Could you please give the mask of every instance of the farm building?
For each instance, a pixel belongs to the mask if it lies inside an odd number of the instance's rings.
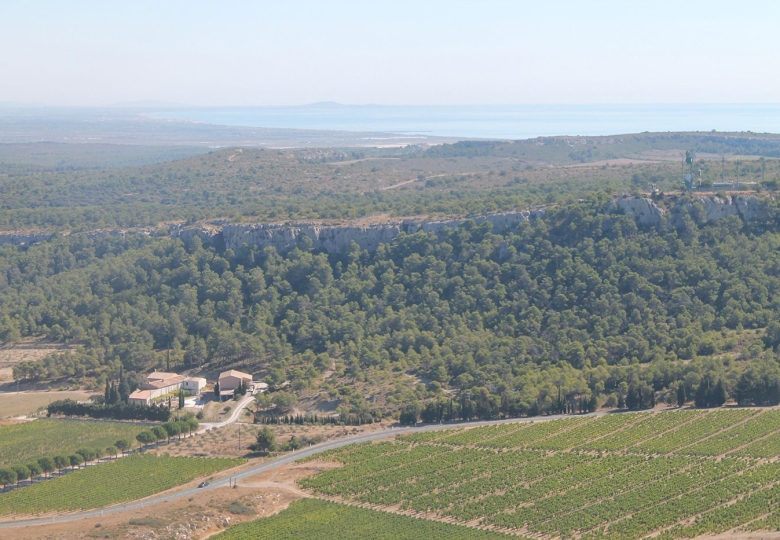
[[[248,388],[252,383],[252,376],[242,372],[234,370],[229,370],[220,374],[219,379],[219,394],[221,398],[230,397],[234,395],[235,391],[242,382]]]
[[[233,370],[220,373],[219,380],[220,391],[227,390],[235,390],[242,381],[247,386],[252,383],[252,376],[242,372]]]
[[[205,378],[189,377],[173,373],[161,372],[154,372],[147,376],[146,381],[140,385],[139,389],[130,394],[129,399],[130,404],[143,405],[150,405],[157,398],[177,392],[184,389],[189,395],[199,395],[206,383]]]
[[[182,383],[182,388],[190,393],[190,395],[199,395],[205,386],[207,382],[205,378],[199,377],[187,377]]]

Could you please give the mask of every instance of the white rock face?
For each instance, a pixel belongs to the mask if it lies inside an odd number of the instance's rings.
[[[409,221],[367,226],[326,226],[306,223],[290,224],[225,224],[220,227],[206,227],[178,228],[172,232],[172,236],[180,238],[187,244],[197,235],[205,244],[217,241],[217,235],[221,234],[226,248],[236,251],[244,246],[264,248],[273,247],[278,250],[288,249],[296,245],[304,236],[310,239],[314,248],[330,252],[346,252],[353,241],[362,249],[372,251],[376,250],[380,244],[390,242],[403,232],[409,234],[419,231],[438,234],[447,229],[457,228],[467,219],[473,219],[478,225],[487,221],[493,225],[493,231],[497,233],[504,232],[521,223],[545,215],[541,209],[531,212],[514,212],[489,214],[460,219],[436,221]]]
[[[186,244],[190,244],[195,237],[199,237],[203,244],[210,244],[213,242],[216,235],[221,233],[221,230],[213,227],[173,227],[170,232],[171,236],[175,238],[179,238]]]
[[[644,226],[659,226],[665,211],[657,206],[650,198],[644,198],[631,197],[613,200],[609,205],[608,212],[619,212],[633,217],[638,224]]]
[[[237,251],[245,245],[262,249],[272,247],[280,251],[294,247],[303,237],[309,238],[314,248],[329,252],[342,253],[348,250],[353,241],[363,250],[375,251],[381,243],[389,243],[401,233],[413,234],[419,231],[438,235],[449,229],[457,228],[470,218],[478,225],[490,221],[494,233],[504,233],[524,222],[544,217],[544,209],[523,211],[487,214],[457,219],[394,222],[367,226],[327,226],[309,223],[283,224],[238,224],[217,220],[191,227],[176,225],[170,227],[169,235],[189,244],[197,237],[205,244],[224,244],[225,248]],[[699,198],[671,209],[669,222],[676,227],[682,223],[682,212],[686,206],[699,203],[703,206],[706,221],[710,222],[735,215],[746,221],[770,219],[771,212],[766,200],[753,196],[739,196],[720,198],[712,196]],[[633,217],[640,226],[656,227],[661,225],[667,212],[648,198],[624,197],[610,202],[606,211],[613,213],[622,213]],[[29,233],[9,232],[0,234],[0,245],[7,244],[26,246],[50,240],[54,233]],[[82,233],[92,238],[117,237],[134,234],[152,235],[156,233],[156,228],[135,228],[93,231]]]
[[[691,202],[682,203],[671,209],[671,223],[675,226],[681,226],[683,212],[696,204],[701,204],[704,210],[704,220],[709,223],[732,216],[738,216],[745,221],[764,220],[770,218],[770,210],[765,200],[760,199],[755,196],[738,196],[721,198],[714,196],[709,197],[699,197]],[[648,226],[657,226],[661,224],[665,211],[657,206],[652,200],[645,198],[627,197],[614,200],[608,206],[608,212],[620,212],[633,217],[639,225]]]
[[[740,217],[746,221],[759,220],[765,220],[770,218],[771,214],[769,205],[765,199],[760,199],[755,196],[735,196],[732,200],[732,204],[737,207]]]

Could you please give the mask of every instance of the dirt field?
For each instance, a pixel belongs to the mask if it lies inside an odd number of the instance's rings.
[[[16,343],[4,343],[0,342],[0,390],[5,391],[14,390],[12,370],[14,365],[22,362],[39,360],[55,351],[68,349],[69,346],[57,343],[53,343],[47,340],[38,338],[27,338]],[[28,385],[22,384],[19,389],[25,390],[30,389]]]
[[[7,417],[23,416],[36,411],[38,408],[43,407],[54,401],[64,399],[72,399],[78,401],[89,399],[90,394],[82,391],[45,391],[41,392],[6,392],[0,393],[0,418]]]
[[[15,343],[0,343],[0,368],[10,367],[13,364],[25,361],[32,361],[40,359],[57,350],[68,348],[66,345],[55,343],[45,340],[34,338],[28,338]]]

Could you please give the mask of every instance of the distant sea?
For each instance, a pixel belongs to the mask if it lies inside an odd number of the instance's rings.
[[[522,139],[542,136],[565,135],[610,135],[645,132],[690,131],[745,131],[780,133],[780,104],[653,104],[613,105],[507,105],[485,106],[410,106],[346,105],[323,103],[303,106],[212,108],[158,108],[145,114],[153,118],[184,120],[202,123],[236,126],[393,133],[425,137],[436,136],[499,139]]]

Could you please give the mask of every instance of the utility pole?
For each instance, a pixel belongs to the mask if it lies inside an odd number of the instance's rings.
[[[241,449],[241,423],[242,422],[238,421],[238,449],[239,453]]]

